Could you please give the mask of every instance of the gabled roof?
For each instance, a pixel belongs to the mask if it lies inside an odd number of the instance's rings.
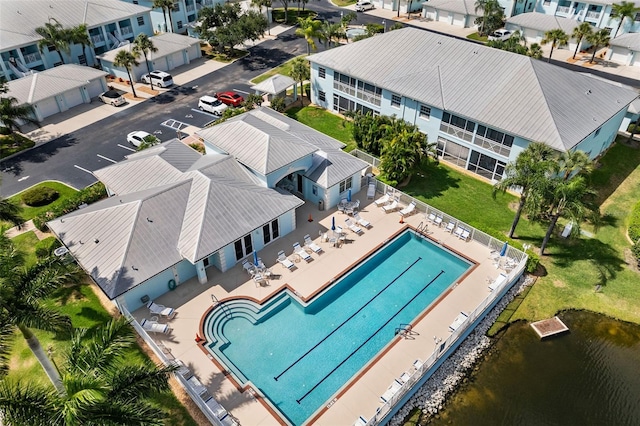
[[[196,44],[201,43],[199,39],[179,34],[171,33],[165,33],[148,38],[153,42],[157,52],[149,52],[147,55],[148,60],[151,61],[179,52]],[[98,56],[99,59],[110,62],[114,62],[117,54],[122,50],[132,52],[134,45],[132,42],[123,46],[106,52]],[[142,54],[139,59],[142,64],[144,61]]]
[[[315,182],[320,186],[326,189],[337,184],[346,178],[360,172],[364,169],[362,160],[338,150],[328,150],[326,151],[319,151],[314,154],[312,166],[305,174],[306,177]]]
[[[532,58],[412,28],[397,30],[309,56],[310,61],[424,103],[484,124],[531,141],[542,141],[557,150],[565,151],[572,148],[620,111],[626,108],[638,96],[635,92],[620,88]]]
[[[132,156],[127,160],[95,172],[111,190],[123,188],[123,192],[52,221],[48,224],[109,297],[114,298],[184,259],[194,263],[281,215],[302,205],[303,201],[293,195],[256,185],[247,171],[230,156],[222,155],[199,156],[189,161],[191,149],[176,139]],[[181,172],[176,166],[186,170]]]
[[[100,25],[134,16],[138,16],[150,11],[150,8],[118,0],[2,0],[0,4],[1,11],[0,16],[0,51],[36,42],[42,38],[35,32],[35,28],[42,26],[51,18],[55,18],[66,28],[72,27],[85,23],[89,29]]]
[[[482,14],[481,11],[477,12],[475,10],[475,4],[474,0],[430,0],[427,2],[423,3],[423,8],[432,8],[440,10],[448,11],[461,14],[475,16],[479,16]]]
[[[529,12],[513,16],[507,19],[506,23],[516,25],[522,28],[528,28],[539,31],[544,32],[556,29],[561,29],[570,36],[574,29],[582,23],[579,21],[563,17],[535,12]]]
[[[627,48],[632,51],[640,52],[640,33],[626,33],[610,40],[610,45],[623,47]]]
[[[282,92],[297,83],[290,77],[279,74],[277,74],[260,83],[251,87],[251,89],[258,92],[271,94],[274,95]]]
[[[63,65],[32,74],[26,76],[15,80],[8,81],[7,86],[9,90],[8,96],[14,97],[19,100],[19,104],[32,104],[62,93],[66,91],[79,88],[83,86],[87,86],[89,81],[100,78],[104,78],[107,74],[106,72],[90,67],[73,64],[63,64]]]

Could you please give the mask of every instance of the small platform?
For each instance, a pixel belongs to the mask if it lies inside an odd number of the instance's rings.
[[[541,339],[561,334],[569,331],[569,329],[556,315],[555,317],[548,319],[543,320],[532,323],[531,326]]]

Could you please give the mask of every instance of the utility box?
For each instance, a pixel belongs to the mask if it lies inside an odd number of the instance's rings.
[[[318,207],[319,211],[323,211],[324,209],[324,200],[319,200],[318,203]]]

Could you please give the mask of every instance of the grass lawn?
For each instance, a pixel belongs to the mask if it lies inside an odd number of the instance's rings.
[[[297,107],[289,108],[285,113],[290,117],[298,121],[332,137],[346,144],[345,151],[349,152],[356,147],[351,131],[351,124],[340,117],[320,108],[308,106],[303,108]]]
[[[480,36],[478,32],[476,32],[467,36],[468,39],[478,41],[485,43],[488,41],[488,36]]]
[[[333,0],[333,4],[339,7],[343,7],[355,4],[356,2],[357,4],[357,0]]]
[[[78,191],[62,183],[53,181],[47,181],[38,184],[31,188],[46,186],[55,189],[60,194],[58,199],[51,203],[45,206],[33,207],[28,206],[22,203],[21,197],[21,193],[15,195],[9,198],[9,200],[19,205],[23,208],[21,215],[25,221],[27,221],[40,214],[50,210],[54,207],[63,203],[67,199],[78,192]]]
[[[36,263],[37,259],[34,248],[36,243],[40,240],[38,238],[33,231],[29,231],[31,232],[26,232],[15,237],[12,240],[14,244],[21,252],[25,254],[25,261],[27,265],[32,265]]]
[[[4,158],[14,154],[32,147],[35,145],[35,142],[21,135],[16,133],[12,133],[11,135],[0,135],[0,158]]]
[[[309,17],[314,17],[318,14],[315,11],[299,9],[295,7],[289,7],[288,9],[286,25],[294,25],[298,24],[298,18],[303,19]],[[274,23],[281,24],[285,24],[285,15],[284,8],[273,8],[272,11],[272,18]]]
[[[256,77],[249,82],[255,85],[277,74],[285,75],[288,76],[291,70],[292,66],[292,61],[296,58],[294,58],[279,66],[272,69]],[[304,54],[297,57],[305,57],[308,55]]]

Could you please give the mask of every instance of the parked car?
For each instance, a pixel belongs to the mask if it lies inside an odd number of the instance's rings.
[[[149,136],[154,136],[149,133],[144,131],[136,131],[129,133],[127,136],[127,141],[133,145],[133,146],[138,147],[142,144],[145,138]]]
[[[115,90],[109,90],[99,95],[99,98],[103,103],[112,105],[117,107],[126,103],[126,102],[123,96],[121,96],[119,92]]]
[[[363,12],[365,11],[374,9],[374,6],[372,2],[368,1],[360,1],[362,2],[357,2],[355,6],[355,11],[358,12]]]
[[[225,91],[227,92],[222,92],[215,95],[220,101],[227,105],[235,107],[239,106],[244,102],[244,98],[240,95],[235,92],[231,91]]]
[[[228,107],[226,104],[222,103],[219,99],[214,96],[205,95],[199,99],[198,108],[203,111],[211,113],[220,117]]]
[[[503,41],[508,39],[513,35],[513,31],[507,30],[503,28],[504,29],[499,29],[488,35],[488,40],[494,41],[498,40]]]
[[[141,78],[141,82],[148,84],[152,81],[154,85],[165,88],[173,85],[172,76],[168,73],[161,71],[152,71],[151,73],[143,75]]]

